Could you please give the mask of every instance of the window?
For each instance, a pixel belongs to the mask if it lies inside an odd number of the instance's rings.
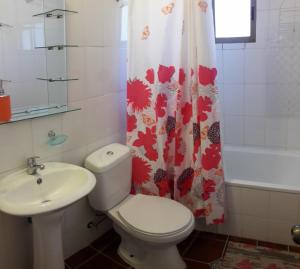
[[[216,43],[239,43],[256,42],[256,0],[214,0],[214,15],[215,21]]]

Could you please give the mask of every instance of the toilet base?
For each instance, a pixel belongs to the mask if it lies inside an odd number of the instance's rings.
[[[128,264],[133,267],[137,269],[185,269],[186,265],[179,253],[176,245],[164,244],[147,244],[147,242],[141,241],[131,236],[119,227],[114,224],[114,228],[119,235],[121,236],[122,240],[119,246],[118,251],[119,256]]]
[[[156,250],[154,249],[148,250],[148,252],[142,260],[139,260],[139,257],[134,256],[128,252],[128,250],[122,247],[122,244],[119,245],[118,252],[119,256],[128,264],[136,269],[185,269],[186,265],[185,263],[179,254],[176,246],[169,247]]]

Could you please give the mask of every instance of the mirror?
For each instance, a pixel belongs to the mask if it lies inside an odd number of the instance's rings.
[[[0,0],[0,79],[4,81],[3,86],[6,95],[10,95],[13,117],[12,121],[36,117],[40,114],[43,116],[56,113],[67,112],[68,94],[67,88],[69,80],[77,80],[77,78],[67,78],[67,51],[68,47],[77,45],[71,44],[66,44],[66,28],[65,21],[66,16],[73,15],[78,12],[65,10],[65,0]]]

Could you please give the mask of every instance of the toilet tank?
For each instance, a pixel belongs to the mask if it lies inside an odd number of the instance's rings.
[[[98,150],[86,158],[85,163],[86,168],[95,174],[96,178],[96,185],[92,192],[88,196],[91,206],[95,209],[101,211],[108,211],[119,203],[129,195],[131,188],[131,176],[132,166],[130,150],[127,146],[115,143],[106,146]]]

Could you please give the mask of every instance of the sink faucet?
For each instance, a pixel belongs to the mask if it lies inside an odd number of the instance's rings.
[[[37,163],[37,159],[41,157],[35,156],[35,157],[31,157],[27,159],[27,173],[30,175],[35,175],[37,174],[37,170],[39,169],[41,170],[45,169],[45,165],[43,164],[39,164]]]

